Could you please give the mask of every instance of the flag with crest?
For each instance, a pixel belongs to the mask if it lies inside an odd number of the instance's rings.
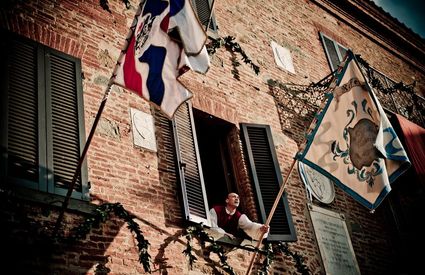
[[[380,204],[391,189],[390,184],[411,165],[404,149],[377,98],[373,92],[362,72],[353,53],[349,51],[345,60],[339,67],[334,81],[330,87],[332,92],[327,94],[328,98],[324,108],[317,116],[307,137],[307,141],[295,158],[325,175],[329,178],[361,204],[372,210]]]
[[[114,78],[114,83],[130,90],[159,107],[164,114],[171,118],[178,107],[193,95],[179,82],[178,77],[189,69],[202,73],[206,73],[209,67],[209,58],[205,46],[207,37],[194,12],[189,0],[145,0],[139,7],[127,39],[126,49],[120,56]]]

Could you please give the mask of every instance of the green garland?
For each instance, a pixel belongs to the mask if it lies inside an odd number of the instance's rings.
[[[79,239],[84,239],[93,227],[98,227],[100,223],[105,222],[109,218],[111,213],[113,213],[120,218],[126,222],[128,229],[136,235],[137,244],[139,257],[139,262],[142,264],[145,271],[151,273],[150,260],[151,257],[148,252],[148,248],[150,244],[144,237],[142,233],[138,224],[133,220],[134,216],[130,215],[124,208],[120,203],[104,203],[96,208],[94,212],[92,217],[86,219],[82,224],[71,230],[72,234],[68,237],[59,236],[57,240],[69,242],[75,241]]]
[[[143,266],[145,272],[151,273],[151,269],[150,265],[151,259],[148,250],[150,243],[144,237],[139,226],[134,220],[134,216],[124,209],[120,203],[105,203],[96,207],[91,216],[85,219],[84,222],[70,230],[69,236],[58,235],[53,240],[55,242],[61,242],[71,244],[78,240],[85,239],[92,229],[107,221],[114,214],[127,223],[127,227],[136,237],[139,257],[139,261]],[[186,249],[181,252],[189,258],[189,264],[191,268],[197,259],[193,252],[191,243],[193,238],[197,238],[203,247],[207,241],[210,245],[207,249],[219,256],[221,268],[229,274],[235,275],[235,271],[227,262],[228,257],[225,254],[225,249],[214,240],[204,229],[201,223],[196,225],[188,226],[182,236],[185,236],[187,240]],[[267,255],[259,274],[267,274],[276,254],[283,253],[293,258],[296,263],[296,267],[300,274],[306,275],[310,274],[307,266],[303,264],[304,258],[296,253],[291,252],[286,244],[282,243],[272,244],[266,242],[266,251],[260,250],[258,252]],[[42,224],[29,220],[27,216],[22,212],[19,202],[12,191],[0,188],[0,202],[4,209],[13,209],[19,216],[29,229],[30,234],[40,234],[39,228],[43,227]],[[49,234],[42,234],[43,240],[47,242],[45,245],[53,244]],[[105,265],[99,264],[95,269],[104,270],[109,270]],[[38,227],[34,229],[34,224]]]
[[[212,237],[208,235],[208,233],[204,231],[202,224],[199,225],[189,226],[186,230],[186,236],[187,242],[186,249],[181,252],[188,257],[189,261],[190,268],[192,269],[194,263],[197,259],[195,255],[193,255],[192,250],[191,242],[193,237],[197,237],[200,241],[202,246],[207,242],[211,243],[210,250],[219,256],[221,268],[229,274],[236,275],[233,269],[227,262],[227,256],[225,255],[224,248],[215,241]]]
[[[261,269],[259,270],[259,274],[264,275],[269,274],[270,268],[275,259],[275,255],[280,254],[284,254],[292,258],[295,263],[295,266],[299,274],[306,275],[310,275],[311,273],[308,267],[304,263],[304,258],[296,252],[290,251],[287,243],[280,242],[274,243],[267,242],[265,245],[266,258],[263,261]]]
[[[244,63],[248,64],[255,73],[257,75],[259,74],[260,70],[259,66],[253,63],[252,61],[241,47],[238,42],[234,41],[235,37],[231,36],[227,36],[223,38],[220,37],[216,39],[212,38],[210,38],[210,42],[205,45],[210,56],[211,55],[215,54],[217,49],[223,46],[229,51],[232,53],[239,53],[241,56]],[[238,62],[236,58],[232,58],[232,64],[234,68],[235,69],[231,72],[235,75],[236,67],[240,66],[240,62]]]
[[[186,248],[183,252],[188,258],[191,269],[197,258],[192,252],[193,250],[191,243],[193,237],[197,237],[203,246],[207,242],[211,243],[211,250],[219,256],[221,265],[224,270],[230,274],[235,274],[233,269],[227,262],[227,257],[224,253],[224,248],[220,245],[211,237],[205,231],[202,225],[189,226],[186,230],[186,237],[187,241]],[[277,254],[285,254],[293,259],[298,272],[303,275],[310,275],[311,273],[307,266],[304,263],[304,258],[296,252],[291,251],[286,243],[280,242],[274,243],[266,242],[265,246],[265,250],[259,250],[258,253],[265,254],[265,258],[259,271],[258,272],[263,275],[269,274],[271,266]]]

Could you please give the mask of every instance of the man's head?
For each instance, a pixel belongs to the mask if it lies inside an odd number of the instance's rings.
[[[226,207],[230,210],[236,209],[239,205],[240,201],[239,199],[239,195],[235,193],[230,193],[227,195],[226,202]]]

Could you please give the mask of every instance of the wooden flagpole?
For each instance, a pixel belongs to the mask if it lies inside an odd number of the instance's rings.
[[[91,129],[86,142],[83,150],[80,157],[74,174],[71,182],[69,186],[63,203],[56,222],[52,236],[56,237],[60,228],[61,223],[63,219],[66,208],[67,209],[69,202],[71,196],[76,182],[80,175],[80,171],[86,155],[90,145],[99,121],[102,114],[111,90],[113,84],[115,79],[117,70],[121,64],[120,61],[126,52],[131,38],[134,32],[137,25],[137,20],[141,12],[141,8],[144,1],[141,1],[137,10],[129,32],[126,38],[126,41],[115,66],[111,76],[108,82],[102,101],[100,105]]]
[[[294,157],[294,159],[287,174],[283,183],[280,188],[279,192],[277,195],[272,208],[270,212],[266,221],[265,225],[269,225],[276,209],[279,202],[285,190],[287,182],[288,182],[289,178],[297,160]],[[263,239],[264,239],[264,233],[262,233],[261,236],[260,240],[259,240],[255,249],[255,251],[251,259],[250,264],[246,273],[246,275],[248,275],[251,271],[256,257],[261,244]]]

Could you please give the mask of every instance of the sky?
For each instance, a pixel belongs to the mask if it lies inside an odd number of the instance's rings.
[[[387,12],[418,34],[425,39],[425,0],[373,0],[375,4],[381,7]]]

